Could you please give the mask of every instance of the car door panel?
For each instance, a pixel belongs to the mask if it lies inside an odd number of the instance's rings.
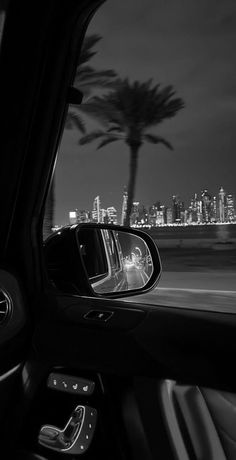
[[[229,422],[234,417],[235,385],[234,369],[229,364],[235,353],[233,319],[231,315],[162,307],[153,307],[129,303],[127,310],[125,302],[106,299],[81,298],[74,296],[59,296],[51,303],[44,302],[46,308],[34,336],[34,348],[38,359],[49,362],[51,367],[56,366],[75,369],[78,374],[95,373],[99,370],[102,379],[107,380],[107,389],[118,406],[123,427],[132,453],[134,459],[155,458],[157,449],[170,458],[172,454],[181,459],[186,456],[186,460],[215,458],[221,460],[233,458],[233,448],[234,424]],[[84,315],[91,310],[119,312],[110,323],[87,322]],[[222,430],[219,421],[223,413],[224,423],[228,421]],[[221,349],[217,348],[219,333],[222,337]],[[201,343],[199,344],[199,329],[201,333]],[[228,404],[227,397],[231,400],[232,404]],[[156,409],[151,411],[150,405]]]
[[[217,388],[235,388],[234,371],[228,360],[233,361],[234,351],[234,319],[232,315],[172,308],[158,306],[152,307],[107,299],[57,295],[53,292],[40,298],[40,312],[33,339],[33,347],[30,352],[32,361],[27,362],[22,373],[18,372],[18,378],[23,378],[23,400],[20,406],[21,421],[18,417],[16,433],[22,433],[27,428],[24,424],[35,422],[29,436],[32,443],[32,451],[38,452],[37,439],[41,419],[47,420],[47,397],[40,398],[40,392],[46,393],[47,377],[53,369],[62,369],[67,373],[75,373],[80,376],[95,378],[99,372],[101,381],[106,383],[106,395],[115,406],[118,418],[113,429],[118,425],[124,445],[124,457],[142,459],[145,451],[146,458],[151,458],[156,448],[153,436],[156,424],[159,432],[164,432],[166,437],[170,437],[171,448],[179,454],[179,444],[168,426],[167,414],[171,412],[164,403],[163,390],[168,383],[165,379],[174,379],[181,383],[173,384],[175,397],[182,408],[172,420],[176,420],[183,444],[190,459],[194,458],[194,447],[201,438],[201,429],[209,422],[212,428],[214,445],[224,443],[232,456],[233,442],[228,440],[227,427],[222,432],[223,442],[218,435],[219,414],[222,414],[222,406],[216,403],[221,399],[219,391],[198,386],[202,384]],[[112,316],[108,321],[94,320],[86,320],[85,315],[90,311],[113,312]],[[190,397],[185,401],[183,389],[192,395],[201,393],[202,410],[200,419]],[[143,405],[148,403],[151,394],[158,408],[160,421],[157,425],[157,411],[142,416]],[[190,436],[182,426],[187,425],[190,415],[197,428],[198,439]],[[226,402],[224,409],[224,420],[230,420],[234,414],[234,405]],[[143,375],[142,387],[147,388],[141,399],[137,402],[137,380]],[[206,436],[206,447],[202,449],[208,459],[211,436]],[[39,418],[34,408],[36,400],[40,401]],[[162,452],[168,450],[168,443],[162,441]],[[100,410],[100,416],[104,417],[97,398],[94,403]],[[219,334],[222,338],[221,349],[217,348]],[[22,449],[21,436],[15,440]],[[105,421],[103,429],[106,433],[109,422]],[[106,421],[114,416],[110,413],[105,415]],[[7,281],[13,279],[5,274],[5,286]],[[152,393],[150,389],[155,384],[156,394]],[[62,409],[62,418],[68,416]],[[199,344],[199,331],[201,331],[201,341]],[[177,412],[176,404],[171,408]],[[100,448],[105,440],[102,436]],[[234,401],[235,397],[232,393],[230,398]],[[229,436],[233,438],[234,428]],[[69,401],[70,409],[74,405]]]
[[[45,356],[50,354],[51,358],[57,363],[69,363],[73,366],[79,361],[82,367],[102,371],[109,371],[125,373],[133,373],[138,372],[143,366],[147,373],[148,369],[151,364],[149,356],[138,346],[129,333],[145,317],[145,312],[135,305],[133,309],[129,306],[126,307],[122,302],[99,299],[66,297],[58,296],[60,312],[54,316],[50,310],[44,310],[44,315],[35,331],[34,338],[34,343],[35,349]],[[113,312],[111,319],[106,322],[86,319],[83,317],[90,311],[103,311]]]
[[[54,297],[53,308],[48,304],[49,299],[44,302],[44,312],[36,329],[34,339],[35,346],[40,350],[47,350],[47,346],[55,356],[65,356],[69,359],[75,359],[78,353],[86,365],[108,365],[116,369],[126,365],[132,374],[134,368],[138,373],[147,373],[160,375],[164,373],[164,377],[178,380],[182,378],[189,382],[215,386],[226,386],[230,389],[234,388],[235,382],[234,367],[228,364],[233,362],[235,351],[234,329],[235,319],[233,315],[158,306],[134,304],[105,299],[87,298],[82,298],[78,296],[62,296]],[[107,322],[86,320],[84,316],[92,310],[113,312],[113,316]],[[133,364],[133,368],[127,364],[129,359]],[[136,352],[143,353],[136,359]],[[199,332],[202,338],[199,342]],[[219,337],[223,338],[219,344]],[[107,350],[107,343],[111,344]]]

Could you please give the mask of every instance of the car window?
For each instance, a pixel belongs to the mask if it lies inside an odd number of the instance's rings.
[[[104,230],[103,233],[106,247],[109,255],[109,259],[111,264],[111,267],[116,270],[119,270],[120,266],[120,263],[117,250],[117,246],[118,242],[114,240],[115,236],[114,233],[109,232],[106,230]]]
[[[87,229],[85,231],[81,230],[80,233],[80,246],[81,252],[88,276],[91,279],[98,280],[102,279],[107,276],[108,272],[108,267],[105,253],[101,244],[102,236],[100,230],[95,231]]]
[[[235,82],[236,4],[234,0],[186,0],[146,1],[128,0],[124,2],[105,2],[92,21],[86,35],[73,86],[83,91],[83,105],[69,107],[52,186],[48,199],[51,214],[45,213],[44,237],[62,226],[81,222],[116,223],[142,229],[151,235],[159,249],[163,267],[163,273],[158,287],[150,293],[135,298],[136,302],[211,309],[234,309],[236,297],[236,206],[235,198],[236,142],[235,117],[236,86]],[[109,242],[114,265],[120,260]]]

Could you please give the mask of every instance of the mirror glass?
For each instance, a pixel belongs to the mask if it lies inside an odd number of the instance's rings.
[[[81,253],[87,273],[93,289],[96,293],[108,293],[120,291],[136,290],[144,287],[150,279],[153,272],[153,261],[148,247],[145,241],[140,237],[127,232],[107,229],[88,228],[84,229],[80,229],[78,233],[78,241]]]

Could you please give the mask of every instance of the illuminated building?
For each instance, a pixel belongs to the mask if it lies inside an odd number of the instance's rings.
[[[174,195],[172,198],[172,209],[173,219],[173,223],[180,222],[180,217],[179,204],[178,197]]]
[[[197,193],[195,193],[193,199],[192,199],[190,204],[189,211],[188,219],[189,223],[197,223],[199,218],[198,213],[198,197]]]
[[[211,200],[211,196],[206,188],[201,194],[202,208],[202,219],[203,223],[209,223],[211,220],[211,215],[212,207]]]
[[[218,217],[217,210],[217,200],[216,196],[213,197],[212,206],[212,222],[217,222]]]
[[[140,217],[139,212],[140,214],[139,207],[139,202],[133,202],[132,210],[131,212],[130,221],[131,225],[136,225],[140,223]]]
[[[139,210],[138,219],[138,223],[145,226],[148,225],[148,212],[147,210],[143,205],[141,210]]]
[[[70,225],[72,225],[77,224],[78,220],[77,219],[77,210],[73,211],[70,211],[69,214],[69,221]]]
[[[235,219],[235,205],[233,195],[229,194],[226,197],[226,218],[227,222],[233,222]]]
[[[196,193],[195,192],[194,196],[191,201],[188,209],[187,218],[185,212],[185,221],[186,223],[186,219],[188,224],[192,224],[201,223],[203,222],[203,206],[204,200],[198,198],[198,194]],[[206,201],[205,204],[206,206]]]
[[[157,209],[155,205],[153,205],[149,207],[148,220],[148,222],[151,227],[155,227],[156,225],[157,213]]]
[[[100,215],[99,219],[99,223],[105,223],[107,214],[107,210],[102,208],[100,208],[100,210],[99,215]]]
[[[186,210],[184,212],[184,223],[185,225],[188,224],[189,212],[190,211]]]
[[[173,212],[171,208],[167,208],[166,211],[166,221],[167,225],[170,224],[174,223],[173,222]]]
[[[164,212],[162,211],[157,211],[157,219],[156,221],[157,225],[164,225],[165,221],[164,223]]]
[[[221,187],[219,193],[219,220],[221,223],[225,222],[226,200],[225,196],[225,192],[223,188],[224,187]]]
[[[101,211],[100,213],[101,204],[100,197],[98,196],[96,197],[95,198],[93,204],[92,218],[94,222],[100,223],[101,221]]]
[[[192,221],[193,215],[191,207],[191,204],[188,209],[188,210],[185,211],[186,215],[185,220],[186,218],[186,223],[190,225],[191,224],[193,223],[193,219]]]
[[[125,225],[124,224],[125,219],[126,215],[127,206],[128,194],[125,186],[124,188],[123,199],[122,204],[121,221],[121,225]]]
[[[199,199],[197,206],[197,223],[202,223],[203,221],[202,203],[201,199],[200,201]]]
[[[163,224],[166,224],[167,222],[167,207],[165,205],[161,205],[160,208],[160,210],[163,214]]]
[[[158,215],[158,212],[162,211],[163,213],[164,219],[164,223],[166,223],[166,207],[160,204],[160,201],[156,201],[153,205],[149,207],[148,215],[148,219],[145,218],[146,223],[152,227],[154,227],[159,224],[158,223],[160,220],[160,215]]]
[[[112,224],[116,224],[118,223],[117,216],[117,210],[112,206],[110,207],[108,207],[106,211],[107,214],[106,218],[107,216],[107,223]]]
[[[175,194],[172,198],[172,205],[173,219],[173,223],[180,223],[184,221],[184,202],[179,200],[178,196],[176,195]]]
[[[185,221],[185,206],[183,201],[182,200],[179,204],[180,208],[180,219],[181,223],[184,223]]]
[[[80,210],[79,212],[78,210],[77,217],[77,222],[80,223],[85,223],[90,222],[90,212],[86,210]]]

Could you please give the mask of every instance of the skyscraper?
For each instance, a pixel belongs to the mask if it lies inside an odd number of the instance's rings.
[[[181,223],[182,220],[184,220],[184,202],[179,200],[178,196],[176,195],[175,194],[172,198],[172,203],[173,221],[175,223]]]
[[[95,198],[93,204],[92,218],[94,222],[100,223],[101,221],[101,217],[100,212],[101,204],[100,197],[98,196],[96,197]]]
[[[216,196],[213,197],[212,206],[212,220],[213,222],[217,222],[218,217],[217,212],[217,200]]]
[[[163,216],[163,224],[166,224],[167,222],[167,207],[164,205],[160,205],[160,211],[162,212]]]
[[[200,200],[198,200],[197,205],[197,221],[198,223],[202,223],[203,221],[203,216],[202,207],[203,207],[202,205],[202,201]]]
[[[135,225],[139,223],[140,217],[139,202],[133,202],[132,210],[131,212],[130,221],[131,225]]]
[[[190,203],[190,205],[188,211],[188,223],[192,224],[193,223],[197,223],[198,221],[198,197],[197,193],[195,193],[193,198]]]
[[[149,207],[148,218],[148,223],[151,227],[155,227],[156,225],[157,213],[157,209],[155,205],[153,205]]]
[[[164,213],[162,209],[161,211],[157,211],[157,222],[156,220],[157,225],[163,225],[165,223],[164,218]]]
[[[219,219],[221,223],[225,222],[225,204],[226,206],[225,192],[223,188],[224,187],[221,187],[219,193]]]
[[[144,207],[146,206],[142,206],[141,209],[138,208],[137,222],[142,225],[148,225],[148,210]]]
[[[206,188],[201,194],[202,208],[202,219],[204,223],[208,223],[211,222],[211,215],[212,207],[211,200],[211,196]]]
[[[108,217],[107,211],[106,209],[100,208],[99,213],[99,223],[105,223],[106,217],[107,215]]]
[[[227,194],[226,199],[226,218],[227,222],[233,222],[235,219],[235,204],[233,195],[229,194]]]
[[[178,204],[178,197],[175,195],[173,195],[172,200],[172,211],[173,219],[173,223],[180,222],[180,214]]]
[[[122,204],[121,221],[121,225],[125,225],[124,224],[125,219],[126,215],[127,206],[128,194],[125,186],[124,188],[123,199]]]
[[[173,213],[172,208],[168,207],[166,211],[166,214],[167,224],[172,224],[173,222]]]
[[[109,224],[116,224],[118,223],[117,216],[117,209],[116,211],[115,207],[111,206],[112,207],[108,207],[106,211],[107,211],[107,220]]]

